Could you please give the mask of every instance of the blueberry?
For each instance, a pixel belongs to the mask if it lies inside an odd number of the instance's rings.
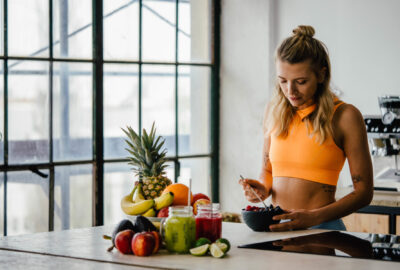
[[[279,215],[284,213],[284,211],[278,206],[276,206],[273,210],[274,215]]]

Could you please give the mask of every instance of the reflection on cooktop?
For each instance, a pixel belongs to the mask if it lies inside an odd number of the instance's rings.
[[[378,234],[354,233],[334,231],[314,234],[271,241],[241,245],[238,248],[247,248],[265,250],[292,252],[347,257],[382,260],[393,261],[400,261],[400,236],[394,235]]]

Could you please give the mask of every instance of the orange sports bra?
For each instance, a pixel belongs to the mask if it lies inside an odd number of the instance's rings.
[[[271,141],[269,154],[273,177],[291,177],[303,179],[324,184],[337,185],[338,179],[346,158],[343,150],[338,147],[331,136],[326,139],[323,144],[317,142],[315,136],[310,137],[305,121],[301,121],[315,110],[316,106],[315,104],[301,110],[298,110],[289,128],[288,136],[285,138],[278,137],[271,135]],[[335,105],[334,111],[344,102],[341,102]]]

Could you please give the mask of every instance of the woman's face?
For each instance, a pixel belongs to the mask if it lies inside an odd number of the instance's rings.
[[[318,83],[323,82],[324,76],[324,71],[321,71],[318,77],[312,69],[309,60],[303,62],[292,64],[285,61],[277,60],[276,64],[278,80],[281,90],[282,88],[283,93],[290,103],[290,104],[298,109],[303,109],[313,104],[314,102],[314,96],[317,90]]]

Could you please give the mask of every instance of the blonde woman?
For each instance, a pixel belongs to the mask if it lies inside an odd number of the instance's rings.
[[[272,204],[280,206],[286,213],[273,217],[282,223],[269,226],[272,231],[280,231],[313,227],[317,228],[346,230],[341,218],[369,204],[373,195],[373,181],[372,164],[368,148],[367,136],[363,119],[358,109],[339,100],[332,92],[329,86],[331,76],[330,61],[324,44],[313,37],[315,32],[312,26],[300,26],[293,30],[293,35],[285,39],[277,49],[276,59],[277,82],[274,96],[267,106],[264,127],[263,167],[259,181],[251,179],[239,180],[247,199],[251,202],[258,202],[249,188],[252,187],[263,200],[272,195]],[[353,184],[353,192],[336,201],[335,196],[337,180],[347,157]]]

